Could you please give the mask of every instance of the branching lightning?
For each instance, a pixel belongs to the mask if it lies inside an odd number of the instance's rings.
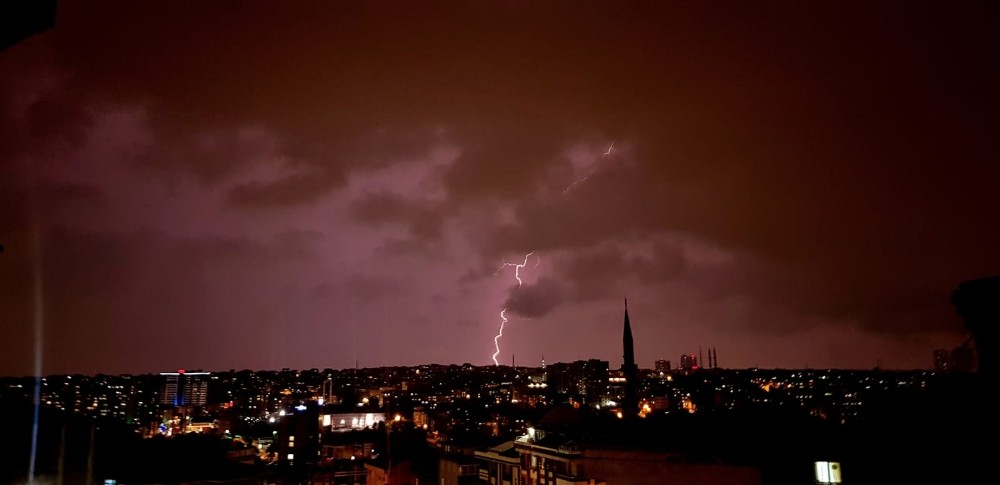
[[[505,268],[510,267],[514,267],[514,277],[517,282],[517,288],[521,288],[523,284],[523,280],[521,279],[520,270],[526,267],[529,259],[534,254],[534,250],[525,255],[522,263],[513,263],[504,261],[499,267],[494,275],[498,275]],[[494,339],[495,351],[491,357],[495,365],[499,365],[498,357],[501,351],[499,342],[503,335],[504,326],[510,321],[506,316],[507,307],[505,307],[499,312],[500,322],[498,332]],[[587,174],[570,184],[563,190],[563,194],[567,193],[577,185],[583,183],[596,173],[602,161],[598,160],[591,168]],[[614,150],[614,142],[613,140],[603,154],[603,159],[611,156]],[[536,261],[533,267],[535,270],[540,264],[541,258],[536,255]]]
[[[575,186],[588,180],[597,170],[599,168],[600,162],[596,162],[598,163],[594,163],[593,168],[586,175],[570,184],[563,190],[563,194],[567,193]],[[604,151],[603,157],[607,157],[611,155],[614,148],[614,142],[613,140],[605,153]]]
[[[523,262],[519,263],[512,263],[504,261],[495,274],[499,274],[505,267],[514,267],[514,276],[517,282],[517,287],[520,288],[523,282],[520,276],[520,270],[526,266],[530,257],[534,254],[534,251],[527,253],[524,257]],[[499,365],[497,358],[500,353],[499,339],[503,336],[503,329],[508,320],[505,314],[507,307],[504,307],[500,313],[500,322],[498,334],[494,337],[494,341],[496,352],[492,355],[492,359],[495,365]],[[540,263],[540,258],[536,256],[537,260],[535,266],[536,268]]]
[[[520,269],[524,268],[527,264],[529,257],[533,255],[535,251],[533,251],[526,254],[522,263],[512,263],[504,261],[495,274],[499,274],[505,267],[514,267],[515,271],[514,275],[516,280],[518,284],[519,289],[522,285],[522,281],[520,277]],[[540,263],[540,257],[539,260]],[[536,265],[537,268],[537,262]]]

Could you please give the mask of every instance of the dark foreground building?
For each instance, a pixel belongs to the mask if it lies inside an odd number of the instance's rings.
[[[960,284],[953,294],[951,299],[966,326],[972,333],[978,355],[978,372],[993,376],[997,371],[997,330],[1000,325],[1000,275],[994,276],[967,281]]]
[[[491,483],[517,485],[600,485],[664,484],[693,485],[755,485],[763,483],[759,469],[751,463],[728,457],[714,449],[693,449],[682,436],[667,437],[669,433],[680,431],[668,421],[649,419],[592,418],[569,407],[554,410],[524,436],[512,442],[517,455],[517,464],[506,462],[504,451],[476,454],[491,464],[490,476],[503,476],[504,481]],[[520,477],[506,474],[507,469],[519,472]],[[494,468],[502,473],[495,475]]]
[[[41,33],[54,27],[56,19],[57,4],[56,0],[7,0],[0,3],[0,52],[34,35]]]

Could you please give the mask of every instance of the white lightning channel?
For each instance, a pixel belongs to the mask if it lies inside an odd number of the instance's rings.
[[[499,274],[505,267],[514,267],[514,275],[519,289],[522,286],[523,282],[520,276],[520,270],[528,265],[528,259],[534,254],[534,250],[525,255],[522,263],[512,263],[504,261],[495,274]],[[498,333],[494,338],[494,342],[496,351],[492,356],[495,365],[499,365],[497,357],[500,353],[499,339],[503,336],[503,329],[508,320],[505,314],[507,307],[504,307],[499,314],[501,320]],[[536,256],[537,260],[535,267],[540,263],[540,257]]]
[[[592,169],[586,175],[570,184],[563,190],[563,194],[567,193],[575,186],[586,181],[591,176],[597,171],[601,162],[599,161],[594,164]],[[611,155],[614,146],[614,142],[613,140],[605,153],[604,151],[603,157],[607,157]]]
[[[499,339],[503,336],[503,332],[504,326],[508,321],[505,315],[507,309],[505,306],[500,313],[501,321],[498,334],[494,338],[494,342],[496,350],[492,357],[495,365],[499,365],[497,358],[500,352]]]
[[[528,259],[535,252],[533,251],[526,254],[522,263],[512,263],[504,261],[495,274],[499,274],[505,267],[515,267],[515,278],[518,284],[519,289],[522,285],[522,281],[520,277],[519,271],[527,265]],[[538,259],[540,263],[540,258],[538,258]]]

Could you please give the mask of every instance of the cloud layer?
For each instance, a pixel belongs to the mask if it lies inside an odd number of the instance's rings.
[[[620,327],[620,297],[627,295],[635,302],[640,355],[649,362],[713,343],[726,343],[730,365],[802,366],[809,353],[773,352],[776,344],[813,350],[813,367],[928,366],[932,348],[961,342],[961,327],[946,297],[961,280],[1000,272],[1000,231],[996,225],[998,74],[991,50],[996,43],[996,7],[979,5],[694,6],[395,4],[177,4],[60,2],[57,27],[0,53],[0,203],[3,207],[0,310],[11,336],[1,347],[0,374],[30,373],[36,280],[44,300],[45,368],[55,372],[136,372],[178,367],[314,367],[430,362],[488,362],[501,307],[516,317],[504,345],[526,357],[619,359],[605,344]],[[534,250],[541,260],[524,269],[524,286],[496,267]],[[863,352],[843,352],[854,341]]]

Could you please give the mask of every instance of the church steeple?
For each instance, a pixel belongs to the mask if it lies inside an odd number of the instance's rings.
[[[625,380],[625,392],[621,404],[621,410],[622,416],[630,418],[635,416],[638,412],[638,367],[635,363],[633,337],[628,314],[627,301],[626,297],[625,302],[624,324],[623,337],[623,357],[624,361],[621,370]]]
[[[627,303],[627,298],[625,298],[624,328],[623,335],[623,351],[624,365],[635,365],[633,337],[629,319]]]

